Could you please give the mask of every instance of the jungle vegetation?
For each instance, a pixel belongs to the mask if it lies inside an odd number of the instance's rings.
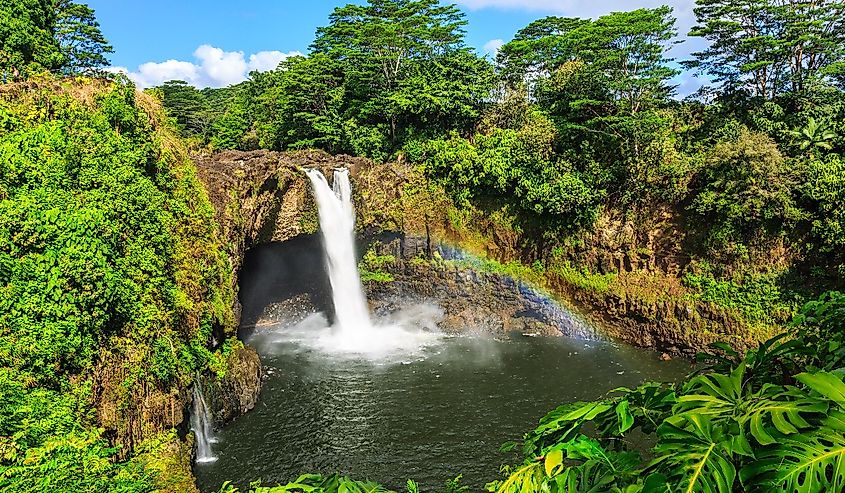
[[[841,289],[845,269],[843,153],[845,149],[845,32],[843,3],[760,0],[737,2],[699,0],[695,9],[698,25],[688,34],[708,40],[709,48],[684,61],[669,56],[679,34],[670,7],[616,12],[594,19],[547,17],[525,26],[492,58],[476,54],[464,41],[465,20],[457,8],[431,0],[405,1],[377,0],[337,8],[317,34],[308,55],[284,60],[275,71],[252,73],[248,81],[222,89],[198,89],[176,80],[152,89],[195,149],[317,149],[366,156],[378,161],[398,159],[415,164],[467,209],[507,211],[524,237],[536,239],[537,260],[546,261],[557,246],[582,242],[603,216],[621,217],[636,224],[669,210],[688,238],[681,249],[688,261],[687,289],[732,309],[743,304],[744,291],[775,293],[761,311],[781,314],[771,322],[785,324],[801,304],[827,289]],[[713,82],[695,93],[680,99],[675,85],[682,66]]]
[[[774,322],[793,320],[783,334],[742,355],[723,344],[701,358],[705,368],[678,385],[651,384],[616,391],[598,402],[567,404],[551,412],[521,441],[526,460],[489,485],[491,491],[823,492],[845,490],[845,300],[841,294],[845,268],[845,3],[831,0],[696,0],[694,35],[708,40],[708,48],[687,60],[670,59],[677,30],[671,8],[640,9],[589,19],[546,17],[524,27],[491,60],[466,46],[462,11],[436,0],[377,0],[336,8],[305,56],[288,58],[274,71],[252,73],[246,82],[223,89],[195,88],[177,80],[139,94],[129,81],[77,78],[100,73],[111,50],[89,6],[64,0],[0,0],[0,353],[0,489],[12,491],[153,491],[164,488],[164,448],[178,438],[170,428],[130,450],[100,427],[104,405],[128,413],[136,393],[173,399],[201,371],[216,371],[236,340],[214,341],[215,334],[232,334],[232,291],[229,264],[209,205],[180,137],[194,150],[310,148],[413,163],[465,209],[507,209],[549,255],[612,212],[637,221],[659,210],[672,210],[691,239],[684,251],[693,259],[682,281],[701,298],[732,307],[750,319],[783,312]],[[380,486],[336,476],[304,476],[286,486],[254,488],[256,492],[384,491]],[[682,65],[711,79],[713,84],[681,100],[673,83]],[[591,289],[606,289],[613,272],[595,279],[571,267]],[[786,266],[769,263],[774,251],[786,251]],[[651,438],[647,454],[632,439],[640,434]],[[464,491],[453,480],[445,491]]]

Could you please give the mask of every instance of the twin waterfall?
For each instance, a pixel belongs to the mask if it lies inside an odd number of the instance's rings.
[[[333,326],[311,331],[301,340],[323,354],[338,357],[363,358],[381,362],[392,359],[408,360],[439,340],[439,333],[436,329],[436,323],[442,316],[442,310],[435,306],[415,304],[400,307],[396,312],[373,323],[358,271],[355,249],[355,216],[352,200],[349,173],[347,169],[340,168],[333,171],[333,189],[319,170],[305,170],[311,182],[318,209],[325,260],[332,290],[332,298],[335,314]]]
[[[325,257],[332,290],[332,298],[335,311],[335,323],[334,328],[339,338],[350,338],[355,334],[360,334],[372,328],[369,311],[358,271],[355,252],[355,238],[354,234],[355,216],[351,196],[351,189],[348,169],[334,169],[333,188],[329,187],[327,180],[319,170],[310,169],[305,171],[311,182],[318,207],[320,228],[322,233]]]

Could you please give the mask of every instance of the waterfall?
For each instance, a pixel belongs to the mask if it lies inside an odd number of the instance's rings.
[[[217,458],[212,454],[211,444],[216,442],[211,425],[212,420],[210,410],[204,399],[198,380],[194,385],[193,396],[193,407],[191,415],[191,426],[195,434],[197,446],[197,463],[214,462]]]
[[[335,169],[333,179],[333,190],[320,170],[305,170],[312,184],[318,208],[320,227],[323,239],[323,248],[332,291],[332,299],[335,312],[335,331],[348,336],[372,328],[367,304],[357,267],[354,236],[355,216],[351,196],[351,189],[348,169]]]

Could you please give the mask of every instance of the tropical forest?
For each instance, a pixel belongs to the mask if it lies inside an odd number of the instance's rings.
[[[0,491],[28,493],[603,493],[845,493],[845,3],[841,0],[663,0],[659,1],[359,0],[297,2],[0,0]]]

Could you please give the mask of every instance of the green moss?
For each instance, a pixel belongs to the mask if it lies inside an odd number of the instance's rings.
[[[395,281],[395,277],[384,269],[389,265],[395,263],[396,259],[391,255],[378,255],[375,250],[379,244],[374,244],[371,248],[367,250],[358,266],[359,274],[362,281],[366,282],[370,281],[383,283]]]
[[[304,234],[316,234],[319,230],[319,218],[317,209],[315,204],[312,204],[312,206],[304,208],[298,218],[300,231]]]
[[[613,284],[617,277],[616,273],[600,274],[594,274],[585,268],[577,269],[573,267],[566,261],[561,263],[556,263],[549,269],[549,273],[557,276],[566,283],[577,288],[601,294],[609,292]]]

